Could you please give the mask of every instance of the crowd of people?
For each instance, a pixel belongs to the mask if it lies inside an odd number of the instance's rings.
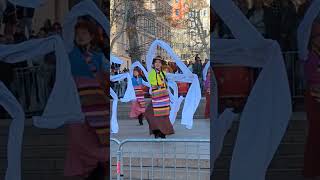
[[[205,90],[204,85],[202,81],[203,77],[202,78],[203,74],[202,73],[205,66],[209,61],[207,58],[203,62],[197,53],[195,57],[194,61],[184,61],[185,64],[191,72],[197,75],[199,79],[202,91],[203,90]],[[122,97],[124,95],[127,85],[127,80],[125,79],[126,80],[115,82],[110,82],[112,87],[115,91],[117,93],[118,97]],[[167,73],[173,73],[175,74],[182,73],[180,69],[177,66],[175,62],[169,61],[165,61],[164,64],[163,68],[165,69]],[[120,65],[115,64],[111,64],[110,71],[112,76],[113,75],[117,75],[117,74],[129,72],[129,71],[126,67],[122,69],[121,69]],[[185,96],[187,92],[189,84],[187,83],[182,83],[178,82],[179,88],[179,94]],[[146,76],[142,73],[141,72],[142,79],[143,77],[146,81]],[[142,65],[146,68],[146,65],[144,61],[142,61]]]
[[[297,50],[297,42],[296,35],[298,26],[302,19],[304,15],[307,8],[311,2],[311,0],[251,0],[252,1],[244,0],[234,0],[237,5],[252,24],[265,38],[277,40],[283,51],[293,51]],[[229,29],[217,15],[213,12],[212,26],[212,30],[216,37],[225,38],[233,38],[233,36]]]

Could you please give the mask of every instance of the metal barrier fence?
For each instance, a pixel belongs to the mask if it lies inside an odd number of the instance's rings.
[[[45,106],[54,84],[55,78],[55,67],[49,66],[39,65],[41,66],[36,66],[24,68],[19,68],[15,69],[15,79],[11,85],[10,89],[17,98],[23,107],[27,115],[30,114],[36,114],[42,112]]]
[[[303,96],[305,88],[304,68],[303,62],[299,61],[298,54],[296,51],[292,51],[290,52],[284,52],[283,55],[286,65],[287,69],[288,78],[290,86],[291,92],[293,99],[304,97]]]
[[[154,179],[161,180],[195,180],[210,179],[210,139],[133,139],[129,139],[121,141],[111,138],[110,148],[111,150],[110,156],[111,161],[110,166],[110,179],[123,180],[123,179],[134,180],[156,180]]]

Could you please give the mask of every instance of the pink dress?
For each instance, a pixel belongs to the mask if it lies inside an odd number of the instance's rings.
[[[131,110],[129,114],[129,117],[132,118],[138,118],[141,114],[145,113],[146,107],[145,107],[144,90],[142,85],[142,80],[141,78],[135,79],[137,78],[132,78],[132,82],[135,90],[135,95],[136,93],[137,100],[132,102],[131,106]]]

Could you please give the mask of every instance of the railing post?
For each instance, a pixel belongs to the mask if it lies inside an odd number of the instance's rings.
[[[121,154],[121,150],[120,147],[117,151],[117,170],[116,168],[117,176],[117,180],[121,180],[123,175],[122,169]]]

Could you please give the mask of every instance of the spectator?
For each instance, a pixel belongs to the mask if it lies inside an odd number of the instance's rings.
[[[52,32],[52,24],[50,19],[47,19],[44,23],[43,30],[44,30],[46,34],[48,34]]]
[[[262,0],[254,0],[252,6],[248,11],[247,15],[246,15],[249,20],[254,27],[259,31],[261,35],[265,36],[266,32],[265,24],[264,19],[264,6]]]
[[[188,67],[188,68],[192,73],[193,71],[193,66],[192,62],[189,62]],[[181,70],[180,69],[180,71],[181,71]]]
[[[25,30],[23,25],[22,24],[18,24],[17,29],[16,27],[16,32],[14,34],[14,42],[16,43],[20,43],[27,40],[27,37],[25,35]]]
[[[62,35],[62,27],[60,23],[56,22],[55,22],[52,27],[52,32],[53,34]]]
[[[264,4],[264,20],[265,28],[266,38],[272,39],[277,41],[280,42],[281,32],[281,1],[275,0],[266,0]]]
[[[287,51],[296,50],[296,36],[298,25],[298,14],[295,6],[291,0],[282,0],[281,3],[281,24],[280,28],[281,34],[280,45],[283,51]]]
[[[37,36],[39,37],[37,38],[43,38],[47,37],[47,34],[45,28],[41,28]]]
[[[194,73],[200,78],[202,77],[201,73],[202,75],[202,67],[201,60],[198,54],[197,54],[195,58],[195,63],[192,68],[193,69],[193,73]]]

